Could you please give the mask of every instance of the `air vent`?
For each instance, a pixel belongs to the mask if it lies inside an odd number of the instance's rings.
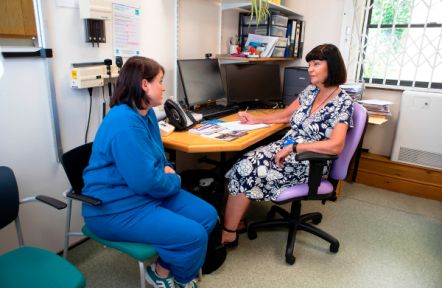
[[[442,154],[434,153],[413,149],[402,147],[400,147],[398,159],[400,161],[424,166],[438,169],[442,169]]]

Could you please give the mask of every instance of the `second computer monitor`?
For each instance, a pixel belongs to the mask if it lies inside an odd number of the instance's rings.
[[[224,91],[217,59],[191,59],[189,60],[178,60],[178,65],[181,82],[182,82],[187,104],[191,107],[196,105],[203,104],[226,97]]]
[[[310,78],[308,72],[308,67],[286,67],[284,73],[283,96],[283,104],[287,106],[291,104],[298,96],[298,94],[304,90],[308,86],[310,82]]]
[[[282,99],[281,94],[280,70],[279,65],[271,64],[264,64],[226,64],[226,80],[227,100],[229,104],[237,104],[239,105],[252,102],[273,103],[280,103]]]

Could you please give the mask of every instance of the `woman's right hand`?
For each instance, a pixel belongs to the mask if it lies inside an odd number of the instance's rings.
[[[245,124],[254,124],[261,123],[258,117],[248,113],[244,111],[237,112],[239,117],[240,123]]]

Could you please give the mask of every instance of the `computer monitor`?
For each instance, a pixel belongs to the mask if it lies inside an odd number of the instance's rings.
[[[225,97],[225,95],[217,59],[209,59],[200,59],[178,60],[178,65],[180,77],[185,97],[186,104],[193,108],[196,105],[203,104],[220,99]]]
[[[226,80],[227,100],[229,104],[240,105],[249,102],[272,103],[279,103],[282,101],[281,92],[280,69],[278,64],[272,64],[255,63],[253,64],[226,64]]]
[[[304,90],[308,86],[310,82],[310,78],[308,72],[308,67],[286,67],[284,71],[283,97],[283,104],[287,106],[291,104],[298,96],[298,94]]]

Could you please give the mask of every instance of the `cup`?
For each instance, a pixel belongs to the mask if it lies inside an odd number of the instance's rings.
[[[238,45],[234,44],[230,44],[229,47],[229,54],[234,54],[238,53],[237,51]]]

